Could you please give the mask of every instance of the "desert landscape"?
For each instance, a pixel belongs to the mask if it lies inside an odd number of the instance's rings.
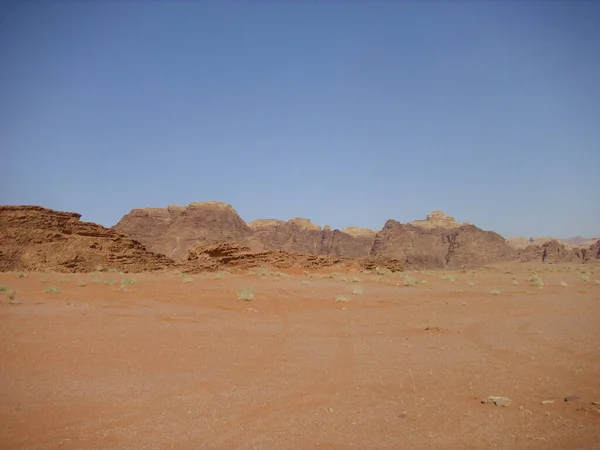
[[[341,231],[319,226],[306,219],[244,221],[230,205],[213,201],[180,206],[134,209],[112,228],[81,221],[81,215],[33,206],[0,206],[1,372],[1,447],[8,449],[167,449],[275,449],[519,448],[600,449],[600,241],[540,239],[514,241],[435,211],[424,219],[405,224],[389,219],[379,231],[352,227]]]

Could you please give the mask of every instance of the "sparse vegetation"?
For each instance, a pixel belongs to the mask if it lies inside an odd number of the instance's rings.
[[[377,267],[376,269],[376,273],[383,276],[392,274],[392,272],[390,269]]]
[[[77,284],[77,286],[81,287],[85,287],[87,284],[85,282],[81,281],[80,280]]]
[[[431,325],[430,321],[428,319],[427,325],[424,329],[424,330],[429,331],[435,331],[439,332],[444,330],[440,327]]]
[[[19,278],[27,278],[27,276],[28,276],[26,272],[19,272],[18,275]]]
[[[341,281],[346,282],[350,280],[345,276],[342,276],[338,278],[340,282]]]
[[[499,290],[491,290],[490,293],[492,295],[500,295],[501,293],[501,291]]]
[[[581,274],[581,280],[585,282],[589,282],[590,281],[590,277],[588,273],[585,273]]]
[[[353,277],[352,280],[352,282],[361,282],[361,279],[357,277]]]
[[[544,283],[541,277],[538,275],[534,273],[529,279],[529,281],[531,284],[533,286],[541,288],[543,287]]]
[[[411,277],[407,275],[406,274],[403,278],[404,282],[404,286],[410,287],[412,286],[416,286],[418,282],[416,279]]]
[[[600,280],[595,280],[594,283],[596,285],[600,285]]]
[[[253,268],[255,269],[251,269],[250,272],[257,275],[266,276],[271,274],[271,273],[268,269],[264,268]]]
[[[560,281],[559,284],[560,285],[564,287],[566,287],[569,285],[564,281]]]
[[[472,281],[471,280],[468,284],[470,287],[471,285],[471,287],[475,285],[476,284]]]
[[[448,281],[455,282],[457,281],[457,278],[451,275],[445,274],[442,277],[443,279]]]
[[[7,298],[9,299],[9,303],[12,304],[20,304],[20,302],[16,299],[17,293],[17,291],[15,290],[10,290],[7,294]]]
[[[310,282],[307,280],[302,280],[301,284],[304,285],[310,285]]]
[[[124,278],[121,282],[120,284],[119,291],[125,291],[127,286],[135,283],[135,280],[132,278]]]
[[[8,290],[8,288],[6,286],[0,285],[0,292],[7,292]]]
[[[355,295],[363,295],[364,291],[363,291],[362,287],[358,286],[355,286],[352,290],[352,294]]]
[[[254,294],[251,288],[247,287],[244,288],[238,292],[238,299],[246,301],[252,301],[254,298]]]
[[[193,280],[193,278],[188,275],[183,274],[181,277],[183,282],[185,283],[192,282]],[[214,276],[213,277],[214,279]]]
[[[52,287],[50,287],[45,290],[45,293],[59,293],[61,292],[59,288],[54,286]]]
[[[338,302],[349,302],[349,299],[346,297],[342,295],[339,295],[335,297],[335,301]]]

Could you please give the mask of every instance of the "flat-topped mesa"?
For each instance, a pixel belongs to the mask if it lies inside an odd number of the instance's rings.
[[[203,202],[191,202],[188,206],[188,208],[195,209],[207,208],[214,209],[228,210],[235,211],[231,204],[215,201],[205,201]]]
[[[427,216],[425,220],[418,220],[410,222],[409,225],[410,225],[425,229],[449,229],[460,228],[461,224],[456,221],[453,217],[445,215],[442,211],[436,210]]]
[[[288,223],[293,224],[297,226],[302,229],[314,230],[321,231],[321,227],[313,223],[312,223],[310,219],[295,217],[288,221]]]
[[[341,231],[353,237],[359,237],[374,238],[376,234],[376,231],[367,228],[353,227],[352,226],[346,228],[342,230]]]
[[[285,224],[286,222],[281,220],[275,219],[257,219],[252,221],[247,224],[250,229],[253,230],[267,229],[279,226]]]

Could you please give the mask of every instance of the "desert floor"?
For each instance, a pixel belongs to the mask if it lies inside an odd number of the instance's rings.
[[[0,273],[1,290],[0,448],[5,449],[271,449],[535,448],[556,449],[600,448],[600,404],[600,361],[600,280],[600,266],[503,264],[472,271],[436,271],[378,275],[374,273],[312,274],[256,271],[184,276],[174,273],[148,274],[101,274]],[[507,396],[512,402],[507,407],[481,403],[488,396]],[[540,289],[528,281],[534,269],[545,283]],[[253,290],[253,300],[237,298],[245,288]],[[18,290],[12,301],[10,291]]]

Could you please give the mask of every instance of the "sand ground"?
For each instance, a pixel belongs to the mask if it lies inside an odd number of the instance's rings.
[[[17,273],[0,274],[0,286],[18,291],[14,303],[4,291],[0,311],[0,449],[392,449],[415,448],[481,449],[495,448],[600,449],[600,406],[591,402],[600,402],[600,281],[600,266],[504,264],[467,272],[427,272],[382,275],[358,273],[331,275],[294,273],[282,275],[264,271],[225,274],[216,280],[211,273],[187,277],[172,273],[150,274],[79,274],[31,273],[21,279]],[[511,398],[508,407],[480,403],[491,395]],[[535,269],[545,284],[535,288],[528,280]],[[237,297],[241,289],[250,288],[255,298],[248,302]],[[405,275],[415,278],[416,286],[405,287]],[[565,403],[565,396],[580,397]]]

